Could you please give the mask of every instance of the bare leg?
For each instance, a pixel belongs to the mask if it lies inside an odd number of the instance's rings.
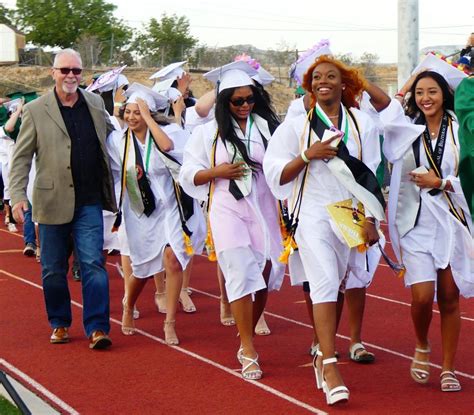
[[[183,273],[183,283],[182,288],[180,294],[179,300],[182,305],[184,311],[190,313],[196,312],[196,308],[194,304],[189,295],[188,290],[191,273],[194,256],[189,262],[186,268]]]
[[[258,291],[255,295],[255,299],[253,307],[253,312],[254,330],[257,331],[257,324],[259,324],[259,319],[263,318],[263,314],[266,303],[268,296],[268,289]],[[268,283],[271,270],[271,261],[267,261],[264,270],[262,274],[264,278],[266,284],[268,287]],[[268,331],[267,333],[266,329],[264,334],[270,334],[270,330],[268,328],[265,323],[264,325]],[[263,331],[263,322],[261,327]]]
[[[154,275],[155,291],[154,299],[156,307],[160,313],[166,313],[166,297],[165,276],[165,272],[161,272]]]
[[[167,301],[166,306],[167,312],[164,327],[166,343],[171,344],[178,344],[179,342],[176,334],[175,327],[176,311],[177,311],[179,296],[181,290],[183,277],[183,271],[181,266],[174,253],[170,247],[166,247],[164,254],[164,262],[167,282],[166,283],[166,297]]]
[[[147,280],[146,278],[137,278],[131,273],[128,278],[126,285],[126,293],[125,300],[123,304],[122,329],[123,334],[128,335],[133,334],[134,328],[133,310],[137,300],[145,285]],[[125,271],[124,273],[124,280],[125,278]],[[125,257],[123,255],[122,259]]]
[[[217,266],[217,274],[220,292],[221,297],[220,298],[220,320],[222,325],[228,326],[235,325],[235,320],[232,314],[231,307],[227,295],[225,287],[225,280],[222,272],[219,266]]]
[[[305,291],[304,293],[305,301],[309,318],[313,328],[313,338],[312,347],[317,345],[319,342],[316,326],[314,320],[314,314],[312,301],[310,295],[310,293]],[[344,293],[338,291],[337,308],[336,306],[337,311],[336,324],[336,332],[339,325],[342,314],[344,303]]]
[[[412,297],[411,312],[412,319],[414,326],[416,338],[416,348],[423,350],[429,350],[430,346],[429,345],[428,334],[430,325],[432,318],[432,310],[434,295],[434,282],[422,282],[411,286]],[[415,356],[414,359],[423,362],[429,362],[429,353],[415,352]],[[429,366],[426,364],[420,364],[412,362],[412,368],[414,368],[429,371]],[[422,377],[418,376],[416,377],[423,381]],[[414,375],[412,371],[412,377]]]
[[[461,324],[459,302],[459,290],[454,281],[450,267],[446,269],[438,271],[438,277],[437,296],[438,304],[441,316],[441,330],[442,340],[443,358],[442,371],[454,371],[454,362],[458,344]]]
[[[254,325],[254,315],[252,298],[251,294],[246,296],[232,302],[231,303],[231,310],[236,322],[240,337],[242,351],[242,355],[248,358],[252,358],[253,359],[257,357],[257,353],[254,347],[253,341]],[[246,372],[254,371],[260,368],[255,364],[248,367]],[[245,359],[241,365],[245,366],[249,363]]]
[[[318,357],[318,366],[320,367],[323,359],[327,359],[333,357],[335,353],[335,341],[337,318],[337,302],[328,302],[322,303],[314,304],[313,309],[314,318],[321,351],[323,355],[322,357]],[[337,386],[344,385],[343,381],[336,364],[325,365],[323,373],[329,389],[332,389]]]

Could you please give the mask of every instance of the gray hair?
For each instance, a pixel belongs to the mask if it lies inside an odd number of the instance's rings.
[[[53,64],[53,67],[56,67],[59,59],[62,55],[69,55],[74,56],[79,59],[82,67],[82,59],[80,53],[70,48],[65,48],[67,49],[60,50],[55,56]]]

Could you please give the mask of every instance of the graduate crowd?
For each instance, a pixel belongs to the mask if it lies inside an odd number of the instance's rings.
[[[52,70],[55,87],[44,95],[18,93],[2,100],[0,112],[0,154],[5,222],[10,232],[17,232],[16,224],[23,224],[26,256],[36,256],[41,263],[43,288],[52,344],[70,342],[71,304],[67,278],[70,255],[74,256],[74,280],[82,282],[84,328],[91,349],[110,348],[109,289],[104,252],[121,254],[120,272],[124,280],[122,335],[132,336],[140,314],[136,303],[148,279],[154,280],[156,309],[165,315],[163,328],[166,344],[179,345],[177,311],[196,312],[189,286],[194,255],[204,253],[217,264],[215,277],[221,293],[220,320],[223,325],[237,325],[240,344],[236,352],[243,379],[258,380],[263,376],[254,336],[271,334],[263,316],[269,291],[279,290],[287,267],[292,285],[301,285],[314,333],[310,347],[317,388],[322,390],[329,405],[349,401],[350,392],[338,367],[335,340],[343,303],[347,303],[350,332],[349,358],[356,363],[373,363],[376,355],[366,349],[361,338],[366,292],[381,259],[403,278],[412,295],[411,314],[415,334],[413,359],[409,371],[414,382],[426,384],[430,377],[429,329],[435,300],[440,310],[443,357],[439,388],[445,393],[462,390],[455,372],[455,359],[460,330],[459,296],[474,297],[473,192],[474,78],[469,76],[469,61],[458,66],[435,54],[426,55],[394,98],[333,56],[328,41],[322,41],[299,57],[290,69],[301,96],[291,102],[283,121],[276,113],[267,87],[275,78],[247,54],[203,75],[215,87],[196,100],[190,89],[191,76],[185,71],[186,62],[172,63],[151,76],[150,86],[129,82],[120,67],[96,77],[83,89],[81,55],[69,48],[56,53]],[[388,200],[381,189],[384,163],[391,172]],[[389,236],[395,255],[384,251]],[[383,223],[388,223],[389,235],[380,230]]]

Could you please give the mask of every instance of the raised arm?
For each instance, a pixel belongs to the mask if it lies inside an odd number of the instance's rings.
[[[379,112],[386,108],[390,103],[391,99],[382,89],[373,83],[367,80],[367,86],[365,90],[369,94],[370,98],[370,102],[377,112]]]
[[[202,118],[204,118],[208,116],[215,102],[216,94],[216,93],[215,89],[212,89],[212,90],[206,93],[199,98],[196,103],[195,108],[197,114]]]
[[[154,139],[159,148],[164,152],[170,152],[173,148],[173,143],[166,133],[162,130],[156,121],[154,120],[146,103],[143,99],[137,97],[137,104],[140,110],[141,115],[145,121],[148,127],[151,132]]]

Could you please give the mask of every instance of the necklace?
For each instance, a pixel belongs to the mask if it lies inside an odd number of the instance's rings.
[[[328,118],[333,119],[340,117],[338,116],[340,115],[335,115],[333,116],[328,116]]]

